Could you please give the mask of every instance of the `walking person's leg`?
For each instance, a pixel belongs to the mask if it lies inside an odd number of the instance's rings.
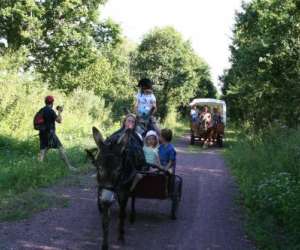
[[[45,158],[47,152],[49,148],[48,147],[48,136],[46,132],[41,132],[39,133],[40,147],[40,151],[38,155],[38,160],[41,162],[43,162]]]
[[[61,158],[69,169],[73,171],[77,170],[71,164],[67,156],[64,148],[62,144],[54,131],[50,134],[49,143],[50,147],[58,149],[59,153]]]
[[[77,169],[73,167],[70,162],[62,145],[59,147],[58,146],[59,153],[61,158],[65,163],[69,169],[74,171],[75,170]]]
[[[48,148],[44,148],[46,149],[41,149],[38,156],[38,160],[41,162],[43,162],[45,158],[46,154],[48,150]]]

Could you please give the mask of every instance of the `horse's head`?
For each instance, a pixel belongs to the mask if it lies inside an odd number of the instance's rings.
[[[204,130],[206,131],[207,130],[209,125],[211,122],[211,115],[208,113],[204,113],[206,114],[201,115],[200,123],[200,127]]]
[[[133,168],[133,164],[135,164],[135,150],[129,145],[134,141],[135,133],[133,129],[121,130],[115,133],[105,140],[97,128],[93,127],[93,136],[97,146],[97,154],[93,154],[90,150],[86,150],[88,155],[97,169],[97,180],[99,185],[98,190],[98,207],[102,216],[103,240],[102,245],[102,249],[108,250],[108,232],[110,216],[109,215],[110,207],[114,200],[114,196],[117,194],[120,207],[120,215],[125,213],[126,204],[129,196],[129,190],[131,183],[129,180],[131,176],[135,175]],[[119,239],[124,239],[124,232],[123,228],[124,222],[124,216],[120,216],[120,220]]]
[[[99,186],[99,190],[101,190],[100,197],[100,201],[110,203],[113,201],[114,195],[115,190],[119,183],[122,174],[123,164],[123,160],[124,152],[128,143],[130,133],[126,132],[122,133],[117,141],[104,140],[100,132],[97,128],[93,127],[93,136],[95,141],[98,148],[98,151],[96,155],[87,150],[88,155],[91,159],[97,170],[97,179]]]

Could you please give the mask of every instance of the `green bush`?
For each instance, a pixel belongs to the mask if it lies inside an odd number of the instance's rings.
[[[241,140],[232,146],[225,154],[234,174],[237,178],[243,198],[244,203],[250,216],[249,224],[251,232],[262,248],[267,249],[298,249],[300,246],[300,145],[300,130],[279,129],[275,129],[259,135],[243,137],[239,135]]]
[[[4,70],[0,70],[0,182],[0,192],[22,192],[28,189],[46,185],[67,174],[66,168],[56,152],[50,152],[47,156],[45,163],[41,164],[37,161],[37,156],[39,149],[38,131],[33,130],[33,119],[34,115],[40,108],[44,106],[44,97],[50,94],[55,97],[55,105],[64,105],[63,118],[62,124],[57,124],[57,133],[67,151],[71,161],[74,165],[83,169],[85,168],[83,163],[85,159],[84,148],[94,146],[94,142],[91,136],[91,126],[97,126],[106,135],[112,132],[116,127],[111,118],[111,109],[105,106],[104,100],[90,92],[78,89],[68,96],[61,92],[53,90],[49,90],[46,85],[41,82],[31,74],[21,73],[17,73],[12,70]]]

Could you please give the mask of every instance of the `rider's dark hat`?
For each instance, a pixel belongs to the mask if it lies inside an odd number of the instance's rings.
[[[154,83],[150,79],[146,78],[142,78],[138,83],[138,87],[143,87],[151,89]]]

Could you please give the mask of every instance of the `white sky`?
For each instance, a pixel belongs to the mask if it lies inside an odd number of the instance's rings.
[[[143,35],[156,26],[161,27],[168,25],[172,26],[183,35],[184,39],[189,39],[192,43],[194,49],[209,65],[211,69],[211,74],[215,85],[218,85],[218,76],[222,74],[224,69],[229,67],[228,59],[230,55],[229,50],[229,46],[231,42],[232,32],[231,32],[234,22],[235,11],[240,9],[243,0],[149,0],[109,0],[102,11],[101,16],[104,18],[110,17],[116,22],[120,24],[123,30],[123,34],[131,40],[138,43],[142,40]]]

